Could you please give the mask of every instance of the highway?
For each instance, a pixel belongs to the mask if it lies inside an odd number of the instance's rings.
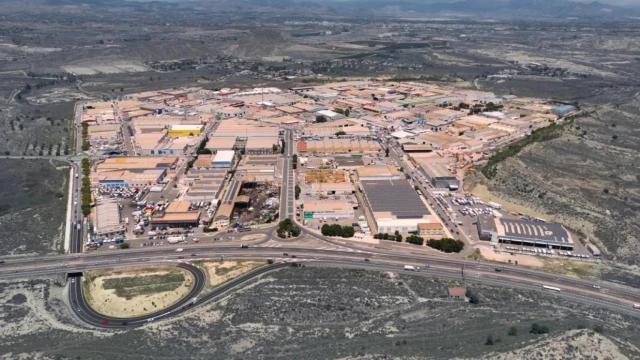
[[[640,290],[615,284],[600,282],[599,288],[595,288],[593,282],[512,266],[500,266],[497,273],[495,264],[438,256],[410,254],[394,254],[387,252],[319,249],[291,246],[284,242],[282,247],[275,248],[258,245],[243,249],[236,245],[224,245],[200,244],[183,246],[184,252],[178,253],[172,248],[144,249],[131,249],[125,252],[120,251],[86,254],[64,255],[7,261],[0,268],[0,278],[36,277],[60,273],[78,273],[83,271],[106,268],[137,266],[145,263],[154,264],[163,263],[174,264],[186,257],[193,259],[211,258],[258,259],[273,259],[277,261],[304,261],[336,264],[347,267],[370,268],[374,267],[390,271],[402,271],[405,264],[417,265],[436,276],[443,271],[480,282],[492,281],[507,286],[526,286],[541,290],[543,284],[561,288],[563,296],[591,299],[592,304],[618,311],[625,308],[627,313],[640,315],[640,311],[632,309],[633,303],[640,303]],[[80,281],[71,281],[70,286],[70,297],[77,296],[81,293]],[[295,255],[295,260],[289,257]]]

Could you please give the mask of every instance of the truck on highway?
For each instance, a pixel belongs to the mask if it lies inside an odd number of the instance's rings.
[[[634,303],[633,306],[634,309],[640,309],[640,304],[638,303]]]
[[[560,292],[561,290],[560,288],[546,285],[542,285],[542,288],[546,290],[548,290]]]
[[[411,271],[419,271],[420,268],[416,266],[410,265],[404,265],[404,270]]]
[[[174,251],[178,252],[182,252],[185,250],[182,248],[178,248]]]
[[[170,236],[168,237],[167,238],[167,242],[170,244],[175,244],[181,242],[185,240],[185,237],[183,236]]]

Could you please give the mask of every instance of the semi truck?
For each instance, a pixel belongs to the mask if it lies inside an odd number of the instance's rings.
[[[184,236],[169,236],[171,237],[167,237],[167,242],[171,244],[175,244],[181,242],[185,240]]]
[[[410,265],[404,265],[404,270],[411,271],[419,271],[420,268],[416,266]]]
[[[542,288],[546,290],[548,290],[560,292],[561,290],[560,288],[546,285],[542,285]]]

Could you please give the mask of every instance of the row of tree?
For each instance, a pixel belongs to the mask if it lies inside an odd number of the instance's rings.
[[[446,253],[460,252],[464,248],[464,244],[462,241],[449,238],[444,238],[437,240],[434,239],[426,241],[428,246]]]
[[[81,164],[82,172],[81,197],[81,208],[84,216],[88,216],[91,211],[91,197],[90,174],[90,164],[89,159],[83,158]]]
[[[343,226],[339,224],[324,224],[321,229],[322,234],[326,236],[337,236],[345,238],[349,238],[354,236],[355,232],[354,227],[347,225]]]

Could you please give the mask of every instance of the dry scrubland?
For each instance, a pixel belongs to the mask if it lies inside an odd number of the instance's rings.
[[[69,169],[66,164],[47,160],[2,160],[0,162],[0,256],[13,255],[54,253],[62,249],[64,237],[64,224],[66,212]]]
[[[115,317],[131,317],[149,314],[158,311],[171,305],[187,295],[193,284],[194,280],[192,274],[187,271],[178,268],[158,269],[147,269],[111,272],[93,272],[86,274],[83,279],[84,293],[86,298],[93,309],[102,314]]]
[[[553,294],[478,284],[469,279],[465,285],[479,297],[479,305],[451,300],[446,297],[447,286],[464,285],[457,281],[448,281],[383,272],[307,267],[281,269],[251,282],[217,302],[198,307],[176,319],[151,324],[141,329],[109,333],[87,330],[77,326],[63,299],[66,289],[62,279],[0,281],[0,354],[6,358],[24,358],[141,359],[183,359],[185,352],[192,359],[363,359],[410,359],[439,358],[531,358],[535,359],[562,358],[562,354],[571,354],[577,359],[582,354],[589,354],[597,359],[640,358],[640,336],[637,319],[565,300]],[[534,322],[548,328],[549,334],[531,334],[529,330]],[[489,336],[493,338],[493,345],[485,345]]]

